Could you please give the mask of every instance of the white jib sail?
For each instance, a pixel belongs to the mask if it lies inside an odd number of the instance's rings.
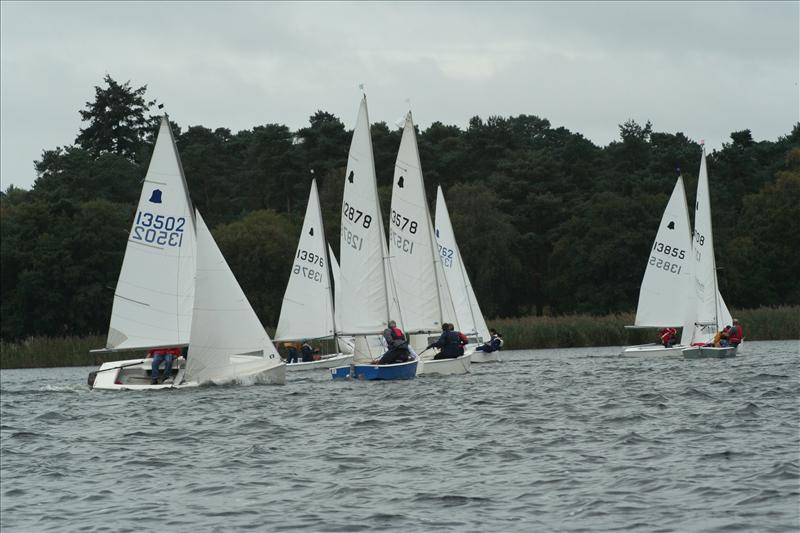
[[[450,218],[441,187],[440,185],[437,190],[436,215],[436,228],[435,232],[444,271],[457,317],[458,326],[463,333],[470,335],[476,334],[485,341],[489,340],[490,335],[467,273],[455,237]]]
[[[278,324],[275,335],[276,340],[304,339],[330,337],[334,335],[332,288],[326,256],[326,242],[322,222],[322,217],[316,181],[312,180],[308,203],[303,225],[291,272],[283,300]]]
[[[412,116],[410,111],[407,115],[395,166],[391,205],[391,215],[389,227],[389,255],[401,313],[407,333],[428,332],[439,332],[443,322],[457,321],[441,267],[436,265],[440,260],[428,208]]]
[[[693,342],[708,342],[716,333],[727,325],[725,321],[730,319],[730,314],[719,294],[714,251],[710,198],[705,151],[703,147],[698,181],[695,211],[695,230],[692,244],[694,260],[693,273],[693,281],[696,304],[695,327]]]
[[[688,299],[693,299],[694,295],[690,295],[690,285],[692,270],[691,228],[682,177],[679,176],[662,217],[649,257],[640,290],[635,325],[640,326],[662,327],[666,326],[679,327],[683,326],[686,320]]]
[[[337,302],[340,320],[336,328],[345,335],[374,334],[382,332],[389,317],[389,300],[384,260],[386,256],[385,240],[380,212],[366,97],[361,102],[351,143],[345,177],[341,221],[340,248],[340,298]],[[396,319],[399,325],[402,320]]]
[[[210,382],[222,382],[235,379],[244,368],[252,368],[252,364],[237,365],[232,356],[238,355],[263,356],[259,366],[268,369],[282,364],[270,338],[260,322],[199,213],[197,213],[197,268],[195,298],[185,381]]]
[[[119,278],[116,286],[106,348],[118,350],[179,345],[189,343],[194,289],[195,257],[195,221],[186,183],[167,116],[162,120],[132,225]]]

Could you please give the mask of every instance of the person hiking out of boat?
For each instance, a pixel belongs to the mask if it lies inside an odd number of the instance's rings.
[[[439,360],[451,358],[456,358],[463,354],[463,350],[461,346],[460,338],[455,331],[450,329],[450,325],[446,323],[442,325],[442,333],[437,341],[428,345],[427,349],[436,347],[440,349],[439,353],[434,356],[434,360]]]
[[[490,331],[490,339],[486,342],[476,348],[476,351],[482,351],[486,353],[490,353],[499,350],[501,346],[502,342],[497,331],[493,327],[488,331]]]
[[[283,345],[287,348],[286,357],[286,363],[288,364],[293,363],[297,363],[299,360],[299,354],[296,345],[293,343],[286,343]]]
[[[659,331],[661,343],[666,349],[676,344],[677,340],[677,332],[676,328],[672,327],[666,327]]]
[[[400,328],[396,324],[395,320],[391,320],[387,322],[387,327],[383,332],[383,337],[386,342],[388,349],[374,364],[385,365],[408,361],[409,356],[408,343],[406,337]]]
[[[308,342],[303,342],[301,349],[302,358],[302,362],[312,362],[314,359],[314,350]]]
[[[733,325],[730,329],[728,333],[728,339],[730,346],[738,346],[742,342],[743,336],[743,332],[742,327],[738,319],[733,318]]]
[[[181,348],[158,348],[149,351],[147,357],[153,359],[151,367],[151,384],[157,384],[171,378],[172,366],[175,359],[181,355]],[[162,361],[164,364],[164,373],[162,378],[160,372],[160,368]]]

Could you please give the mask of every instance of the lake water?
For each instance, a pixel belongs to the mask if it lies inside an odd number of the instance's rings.
[[[736,359],[687,361],[680,358],[620,358],[616,347],[503,352],[504,363],[475,365],[470,376],[422,377],[406,382],[333,382],[326,371],[287,374],[286,386],[217,387],[137,393],[89,391],[85,383],[90,367],[0,371],[0,528],[4,531],[398,531],[799,531],[800,522],[800,341],[747,343]]]

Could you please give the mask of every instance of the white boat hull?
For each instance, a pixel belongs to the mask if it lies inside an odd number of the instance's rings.
[[[293,372],[333,368],[348,365],[353,361],[353,354],[336,354],[336,355],[328,358],[324,358],[317,361],[301,362],[287,364],[286,367],[287,371]]]
[[[711,358],[731,358],[736,356],[738,350],[738,346],[718,347],[692,346],[694,347],[685,348],[682,352],[683,356],[688,359]]]
[[[499,351],[500,350],[492,352],[475,351],[472,353],[471,362],[474,363],[489,363],[502,362]]]
[[[418,367],[417,375],[456,375],[465,374],[470,372],[472,354],[468,353],[457,358],[436,360],[432,359],[423,359],[421,364]]]
[[[163,383],[151,384],[150,371],[152,367],[152,359],[139,359],[109,362],[102,365],[96,373],[94,380],[90,385],[91,389],[106,390],[155,390],[197,387],[201,384],[196,381],[183,381],[186,361],[181,356],[173,364],[173,375]],[[231,365],[226,374],[211,378],[206,382],[221,385],[234,383],[247,385],[254,384],[285,384],[286,365],[282,364],[277,366],[261,357],[245,356],[230,356]]]
[[[681,356],[683,350],[688,347],[685,345],[676,345],[666,348],[660,344],[649,344],[645,345],[633,346],[624,349],[621,355],[630,356]]]

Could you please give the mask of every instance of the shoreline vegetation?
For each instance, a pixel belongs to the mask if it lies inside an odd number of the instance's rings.
[[[505,338],[505,349],[535,349],[633,345],[653,342],[657,334],[656,329],[624,329],[634,321],[634,313],[625,313],[602,316],[580,315],[505,318],[488,321],[489,326],[497,329]],[[108,354],[93,354],[88,351],[105,346],[105,336],[96,335],[81,337],[32,337],[19,342],[0,341],[0,369],[61,367],[76,366],[96,366],[104,362],[142,357],[145,353],[136,351]],[[733,315],[742,322],[747,340],[779,340],[800,339],[800,306],[780,306],[736,311]]]

